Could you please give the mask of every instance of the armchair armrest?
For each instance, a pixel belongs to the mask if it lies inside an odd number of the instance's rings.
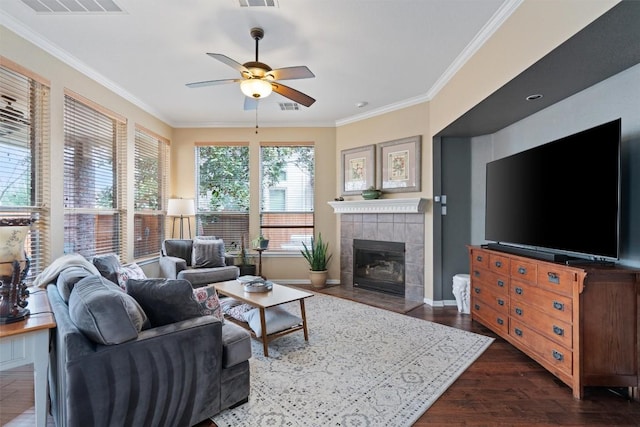
[[[159,264],[160,272],[161,276],[167,278],[172,279],[176,279],[179,273],[187,268],[187,264],[185,260],[181,258],[177,257],[167,256],[161,256],[159,259]]]

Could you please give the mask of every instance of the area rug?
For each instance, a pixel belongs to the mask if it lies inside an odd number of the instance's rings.
[[[310,342],[304,342],[303,332],[295,332],[269,343],[269,358],[264,357],[261,343],[252,339],[253,356],[250,360],[251,384],[249,402],[236,408],[224,411],[212,419],[218,427],[263,426],[277,427],[320,426],[364,427],[369,426],[411,426],[494,340],[488,337],[331,296],[318,294],[305,301]],[[284,306],[299,315],[299,303]]]

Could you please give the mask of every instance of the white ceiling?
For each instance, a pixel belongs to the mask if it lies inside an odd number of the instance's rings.
[[[0,23],[78,69],[174,127],[254,126],[256,118],[255,111],[243,111],[244,98],[237,83],[196,89],[186,88],[185,83],[207,80],[237,78],[240,73],[209,56],[205,52],[221,53],[241,63],[255,60],[255,43],[249,34],[251,27],[262,27],[266,33],[260,44],[260,60],[275,68],[305,65],[317,76],[312,79],[283,81],[287,85],[317,99],[311,107],[300,106],[299,111],[281,111],[278,103],[290,101],[274,93],[260,102],[258,113],[260,126],[335,126],[430,99],[499,26],[519,4],[519,0],[276,0],[276,7],[239,7],[239,0],[114,0],[123,13],[37,13],[21,0],[0,0]],[[368,102],[365,107],[357,107],[359,102]],[[46,3],[53,0],[31,0]]]

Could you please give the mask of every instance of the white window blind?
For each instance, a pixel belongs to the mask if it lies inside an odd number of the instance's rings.
[[[25,242],[25,250],[30,261],[30,268],[27,278],[32,278],[44,269],[50,261],[50,216],[48,206],[50,186],[49,161],[50,128],[49,117],[50,88],[47,81],[5,58],[0,55],[0,216],[6,218],[26,217],[33,220],[30,231]]]
[[[166,195],[167,186],[166,177],[168,171],[169,141],[137,125],[135,131],[134,166],[135,187],[134,194],[134,258],[138,259],[147,257],[156,256],[160,253],[161,245],[165,237]]]
[[[247,143],[227,144],[200,145],[196,147],[196,162],[197,196],[196,200],[197,234],[202,235],[216,236],[223,239],[228,251],[239,249],[243,244],[247,249],[249,244],[249,148]]]
[[[126,141],[126,121],[68,91],[65,95],[64,114],[64,196],[65,218],[65,253],[77,252],[86,257],[102,254],[113,253],[119,254],[121,261],[125,262],[126,220],[124,205],[126,185],[118,180],[119,176],[123,182],[126,176],[126,153],[123,148]]]
[[[315,167],[314,148],[313,144],[294,144],[262,143],[261,148],[261,203],[260,226],[261,234],[269,240],[269,249],[280,251],[298,251],[303,249],[302,242],[309,244],[314,234],[314,171]]]

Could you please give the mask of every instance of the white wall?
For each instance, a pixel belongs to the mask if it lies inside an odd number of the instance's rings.
[[[621,117],[622,121],[622,194],[621,254],[620,259],[621,264],[640,267],[640,83],[640,63],[604,81],[599,83],[491,135],[472,138],[472,208],[473,219],[472,236],[474,244],[484,243],[484,193],[485,165],[488,161],[504,157],[557,139]],[[594,191],[594,199],[585,201],[583,208],[588,209],[591,203],[597,202],[597,193]]]

